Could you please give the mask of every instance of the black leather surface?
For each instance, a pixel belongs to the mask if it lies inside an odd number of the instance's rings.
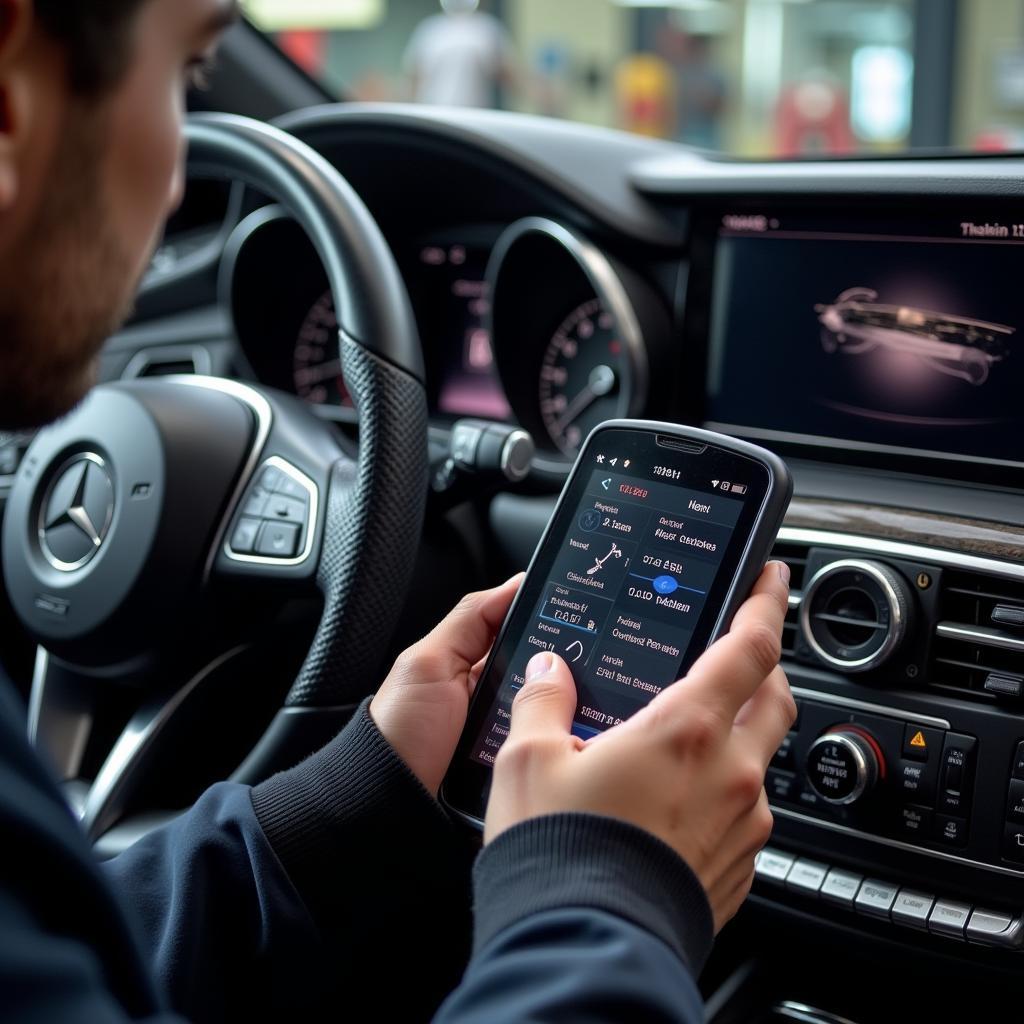
[[[323,616],[312,647],[286,702],[290,706],[322,706],[351,703],[377,688],[381,679],[383,655],[402,608],[416,560],[428,488],[427,409],[424,389],[416,379],[374,355],[351,339],[342,338],[342,356],[345,378],[359,411],[360,441],[358,466],[340,462],[334,472],[328,497],[323,545],[318,580],[326,598]]]

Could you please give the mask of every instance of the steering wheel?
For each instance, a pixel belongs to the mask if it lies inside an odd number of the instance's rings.
[[[269,728],[232,777],[250,784],[300,759],[333,734],[380,679],[381,663],[408,589],[421,533],[428,484],[427,417],[421,349],[406,288],[385,240],[359,197],[328,162],[300,141],[266,124],[227,115],[201,115],[188,122],[189,176],[244,182],[283,206],[307,233],[325,267],[338,312],[343,377],[358,412],[358,458],[348,456],[331,430],[296,398],[255,385],[208,377],[145,379],[98,386],[72,415],[40,432],[26,454],[10,495],[3,530],[3,567],[12,605],[39,646],[29,710],[29,736],[55,764],[90,836],[96,839],[117,822],[147,779],[174,715],[231,651],[212,659],[202,639],[231,618],[231,605],[320,588],[324,610],[301,670]],[[90,772],[106,693],[128,686],[140,695],[134,711],[95,773]]]

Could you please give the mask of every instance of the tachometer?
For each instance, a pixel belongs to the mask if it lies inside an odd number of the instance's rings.
[[[307,314],[298,333],[293,355],[293,382],[298,396],[313,404],[352,405],[343,380],[338,337],[338,323],[332,293],[328,290],[320,297]]]
[[[623,403],[628,404],[628,362],[623,343],[618,336],[614,317],[604,309],[600,299],[593,299],[577,307],[556,330],[545,351],[540,372],[539,394],[541,418],[552,442],[566,455],[574,457],[587,433],[600,422],[624,413]]]

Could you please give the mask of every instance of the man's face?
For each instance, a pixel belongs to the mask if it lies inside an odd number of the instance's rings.
[[[210,56],[233,4],[224,0],[149,0],[141,5],[131,26],[127,69],[114,87],[97,98],[73,95],[66,83],[66,53],[31,17],[31,0],[0,0],[0,33],[9,10],[7,48],[0,37],[0,74],[6,135],[0,148],[0,427],[21,428],[44,424],[70,410],[93,384],[98,353],[105,339],[123,322],[168,214],[180,201],[183,185],[182,127],[185,89],[197,63]]]

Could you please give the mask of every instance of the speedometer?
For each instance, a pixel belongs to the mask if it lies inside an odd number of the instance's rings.
[[[539,394],[541,418],[551,441],[567,456],[574,457],[587,433],[598,424],[625,412],[624,403],[628,404],[628,359],[613,316],[605,309],[598,298],[578,306],[558,327],[545,350],[540,371]]]
[[[328,290],[317,301],[308,312],[300,328],[293,353],[293,379],[296,395],[313,404],[352,405],[342,377],[338,324],[332,293]]]

